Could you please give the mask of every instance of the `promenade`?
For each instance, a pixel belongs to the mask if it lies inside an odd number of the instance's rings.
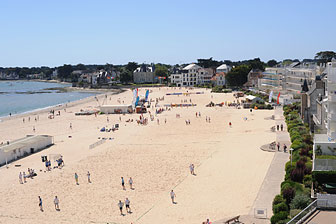
[[[283,153],[283,145],[286,144],[288,150],[290,146],[290,139],[285,120],[282,107],[279,107],[275,109],[274,117],[275,115],[275,126],[283,124],[284,126],[284,131],[276,131],[275,139],[277,144],[279,142],[281,146],[279,151],[275,150],[275,152],[268,152],[270,153],[274,153],[274,156],[268,170],[263,182],[261,186],[258,194],[249,213],[247,214],[236,214],[241,215],[240,219],[242,223],[246,223],[265,224],[270,222],[269,218],[270,219],[273,214],[272,209],[272,202],[275,196],[280,193],[280,183],[284,180],[285,172],[285,164],[289,159],[289,152]],[[220,220],[212,223],[217,224],[223,223],[232,217],[227,217],[226,219]]]

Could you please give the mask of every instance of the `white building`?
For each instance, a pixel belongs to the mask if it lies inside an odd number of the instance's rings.
[[[220,66],[216,68],[216,73],[218,73],[223,72],[227,74],[230,70],[231,72],[232,67],[225,64],[224,64],[220,65]]]
[[[302,89],[302,86],[305,80],[307,80],[308,88],[310,89],[316,77],[316,76],[321,74],[321,67],[314,63],[304,63],[296,62],[285,68],[284,73],[282,85],[285,90],[297,93],[300,93]]]
[[[262,73],[262,77],[258,79],[258,88],[264,90],[280,90],[281,88],[283,73],[284,69],[283,68],[275,67],[269,67],[271,68],[266,68],[264,72]]]
[[[212,80],[212,83],[216,86],[224,86],[226,84],[226,80],[225,78],[226,74],[224,72],[220,72],[218,73],[214,76],[213,76],[211,80]]]
[[[134,83],[153,83],[157,82],[157,79],[155,77],[155,67],[154,65],[150,66],[144,65],[144,64],[139,67],[133,72],[133,79]]]
[[[327,134],[314,134],[314,155],[313,157],[314,161],[313,166],[313,170],[336,170],[336,160],[328,159],[320,159],[315,157],[321,154],[324,155],[332,155],[336,156],[336,61],[334,58],[331,62],[327,63],[326,71],[327,75],[327,89],[326,94],[328,99],[326,103],[328,107],[324,107],[321,109],[326,109],[326,118],[320,118],[324,120],[327,127]]]
[[[0,166],[29,155],[39,151],[53,144],[53,138],[52,136],[44,135],[27,135],[26,137],[12,141],[2,145],[0,145]]]
[[[174,67],[172,71],[172,73],[169,77],[170,79],[170,83],[172,83],[176,85],[178,87],[182,87],[183,80],[182,75],[183,77],[181,70],[182,69],[176,68]]]
[[[208,83],[210,83],[211,79],[211,78],[212,77],[208,78],[210,76],[208,71],[207,71],[203,68],[195,64],[191,64],[182,69],[182,86],[191,86],[203,84]]]

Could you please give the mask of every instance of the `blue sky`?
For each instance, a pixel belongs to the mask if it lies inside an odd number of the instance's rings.
[[[103,64],[107,63],[124,65],[127,61],[165,63],[171,64],[195,62],[199,58],[207,58],[212,57],[217,60],[243,60],[258,57],[265,61],[272,59],[281,60],[288,58],[313,58],[316,52],[323,50],[331,50],[336,51],[336,32],[335,15],[336,1],[286,0],[202,0],[163,0],[159,1],[143,0],[105,0],[49,0],[0,0],[0,67],[19,66],[57,66],[65,64]]]

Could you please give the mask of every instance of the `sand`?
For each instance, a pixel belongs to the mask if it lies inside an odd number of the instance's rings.
[[[26,122],[22,123],[22,117],[13,117],[0,123],[0,142],[20,138],[28,134],[46,134],[54,136],[55,145],[47,149],[9,164],[9,168],[1,167],[0,172],[1,181],[0,186],[1,201],[0,206],[0,223],[149,223],[200,223],[208,218],[215,220],[231,216],[248,214],[255,199],[274,155],[260,150],[260,146],[275,140],[275,134],[270,131],[270,127],[274,125],[274,120],[264,119],[274,114],[273,110],[260,110],[252,111],[225,107],[204,107],[211,101],[217,103],[234,100],[232,94],[216,94],[204,89],[189,90],[189,92],[203,91],[205,94],[185,96],[165,96],[166,92],[187,92],[183,89],[153,88],[149,98],[153,99],[164,96],[165,101],[159,101],[159,105],[170,103],[180,103],[182,99],[190,99],[198,106],[186,108],[175,108],[157,115],[147,126],[124,122],[128,119],[139,119],[139,114],[123,115],[74,116],[81,109],[92,109],[99,105],[93,97],[82,102],[70,105],[51,121],[45,111],[39,112],[26,116]],[[41,155],[62,154],[65,162],[65,167],[47,172],[41,160]],[[118,100],[131,103],[132,92],[130,90],[116,95],[108,95],[107,104],[118,104]],[[28,179],[26,184],[19,184],[18,176],[20,171],[27,171],[27,168],[34,168],[38,175],[33,179]],[[117,205],[119,200],[124,201],[127,196],[131,202],[132,213],[121,216]],[[121,124],[117,132],[99,132],[100,127],[109,126],[116,123]],[[90,150],[89,145],[95,143],[102,137],[114,138]],[[60,202],[60,211],[55,210],[53,200],[57,194]],[[172,204],[169,194],[172,188],[176,194],[176,204]],[[44,212],[39,211],[38,196],[42,196]],[[129,177],[133,178],[135,190],[131,190],[127,182]],[[191,163],[195,164],[195,176],[190,174],[189,167]],[[126,179],[126,191],[121,188],[121,177]],[[90,171],[92,183],[87,183],[86,171]],[[79,185],[75,184],[74,172],[79,175]],[[190,119],[191,125],[185,125],[185,119]],[[211,116],[211,123],[206,122],[206,116]],[[195,112],[201,112],[201,117],[196,118]],[[145,95],[145,89],[140,89],[140,94]],[[33,121],[38,113],[39,121]],[[27,122],[27,116],[31,116],[31,121]],[[101,94],[100,104],[105,96]],[[156,118],[160,119],[160,125],[157,124]],[[181,118],[176,118],[176,114],[180,114]],[[31,129],[35,125],[36,133]],[[69,128],[70,122],[74,128]],[[18,163],[22,167],[15,167]],[[229,122],[233,124],[230,129]]]

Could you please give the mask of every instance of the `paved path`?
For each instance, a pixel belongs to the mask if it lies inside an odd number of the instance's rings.
[[[269,152],[270,153],[274,153],[274,156],[264,180],[262,185],[257,196],[253,205],[248,215],[241,216],[242,223],[253,223],[257,224],[269,223],[269,218],[273,215],[272,208],[272,202],[275,196],[280,193],[280,183],[284,180],[285,172],[285,164],[289,159],[289,154],[282,151],[284,143],[287,145],[287,151],[290,147],[290,139],[289,135],[287,131],[287,127],[284,119],[282,107],[275,110],[275,125],[279,124],[284,124],[284,131],[276,131],[276,143],[280,142],[281,147],[280,148],[281,151]],[[258,219],[254,217],[255,210],[259,210],[264,208],[267,212],[267,219]],[[212,223],[217,224],[222,223],[231,217],[227,217],[227,219],[220,220]]]

